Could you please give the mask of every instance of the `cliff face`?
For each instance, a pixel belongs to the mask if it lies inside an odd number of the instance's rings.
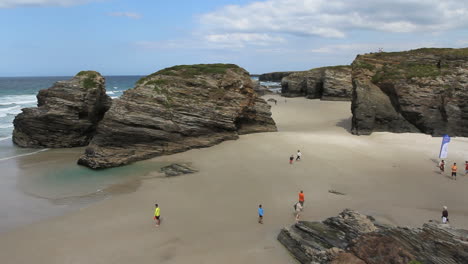
[[[21,147],[45,147],[50,148],[69,147],[86,146],[94,135],[97,124],[102,118],[111,105],[111,99],[106,94],[104,78],[98,73],[93,71],[84,71],[79,73],[69,81],[61,81],[56,83],[50,88],[39,91],[37,96],[38,102],[38,107],[34,108],[24,108],[21,113],[16,116],[14,121],[13,142]]]
[[[350,100],[351,98],[352,87],[351,78],[351,66],[333,66],[331,67],[326,67],[318,68],[307,71],[294,73],[282,79],[282,95],[288,97],[294,97],[305,96],[310,99],[314,99],[319,98],[323,100]]]
[[[353,114],[352,127],[353,133],[366,135],[376,131],[405,132],[420,132],[437,136],[445,134],[456,136],[468,136],[468,48],[463,49],[421,49],[403,52],[385,53],[377,53],[357,56],[352,65],[353,91],[352,110]]]
[[[225,140],[236,139],[239,134],[258,132],[276,131],[276,126],[271,117],[270,106],[262,99],[257,96],[253,89],[254,85],[249,75],[244,69],[232,64],[209,64],[205,65],[188,65],[176,66],[162,70],[139,80],[134,88],[126,91],[120,99],[114,100],[112,106],[100,123],[95,136],[78,163],[93,168],[104,168],[122,165],[135,161],[196,148],[212,146]]]
[[[406,228],[381,225],[375,222],[372,218],[350,210],[345,210],[336,217],[329,218],[322,222],[300,222],[290,227],[284,229],[279,233],[278,239],[300,263],[341,264],[374,264],[391,263],[395,264],[422,263],[427,264],[468,263],[468,230],[459,230],[452,228],[447,225],[434,222],[424,224],[422,228]]]
[[[259,81],[266,81],[277,82],[281,82],[282,78],[294,73],[294,71],[289,71],[287,72],[276,72],[266,73],[259,75]]]

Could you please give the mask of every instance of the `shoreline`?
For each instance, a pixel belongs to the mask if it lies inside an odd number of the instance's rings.
[[[126,263],[130,262],[205,263],[225,262],[290,263],[296,262],[276,240],[280,229],[294,223],[293,206],[301,189],[305,194],[305,205],[302,220],[318,221],[337,214],[345,208],[351,208],[372,216],[381,222],[394,225],[418,227],[430,219],[439,219],[442,206],[447,204],[452,225],[468,230],[468,212],[464,203],[467,199],[468,176],[459,176],[456,182],[438,174],[434,161],[439,151],[440,139],[421,134],[396,134],[381,132],[366,136],[349,135],[350,102],[331,102],[301,98],[288,98],[271,107],[279,132],[242,135],[238,140],[224,142],[214,146],[150,159],[149,163],[191,162],[198,173],[168,178],[144,179],[136,191],[118,195],[65,215],[28,225],[0,235],[0,254],[10,263],[23,263],[31,261],[38,263]],[[449,155],[460,163],[465,160],[465,150],[468,146],[468,138],[456,138],[449,147]],[[163,223],[157,230],[151,220],[155,201],[160,204]],[[265,210],[264,226],[256,222],[256,209],[261,203]],[[288,158],[299,149],[303,152],[302,161],[289,165]],[[332,194],[328,190],[334,190],[346,195]],[[276,95],[268,95],[264,98],[282,98]]]

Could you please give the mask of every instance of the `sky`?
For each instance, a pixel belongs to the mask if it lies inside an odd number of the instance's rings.
[[[0,76],[71,76],[82,70],[96,70],[105,75],[145,75],[173,65],[207,63],[235,63],[254,74],[276,71],[305,70],[322,66],[351,64],[357,54],[379,51],[399,51],[427,47],[446,47],[455,48],[468,47],[468,0],[236,0],[164,0],[0,0]]]

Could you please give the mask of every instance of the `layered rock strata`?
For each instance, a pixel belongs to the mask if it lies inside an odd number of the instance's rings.
[[[111,100],[106,94],[104,78],[97,72],[93,71],[82,71],[70,80],[56,82],[51,88],[40,90],[37,96],[38,106],[34,108],[28,108],[22,109],[22,113],[18,114],[14,120],[13,142],[17,145],[21,147],[37,148],[41,147],[54,148],[86,146],[94,135],[98,123],[103,117],[106,111],[110,108]]]
[[[468,136],[468,48],[462,49],[429,49],[425,48],[403,52],[383,53],[376,53],[357,56],[352,65],[353,93],[352,106],[352,133],[360,135],[367,135],[375,131],[404,132],[417,132],[429,134],[436,136],[447,134],[454,136]]]
[[[288,76],[283,78],[281,83],[282,87],[282,95],[286,97],[300,97],[304,96],[310,99],[335,100],[350,100],[352,92],[351,71],[351,66],[333,66],[331,67],[326,67],[318,68],[307,71],[293,73]]]
[[[235,65],[229,64],[202,64],[200,65],[182,65],[164,69],[139,80],[134,88],[126,91],[119,99],[115,99],[110,109],[100,123],[96,135],[91,142],[84,155],[79,159],[78,163],[92,168],[105,168],[123,165],[135,161],[196,148],[212,146],[226,140],[237,139],[239,134],[276,131],[275,123],[271,117],[270,106],[262,99],[258,97],[254,90],[254,85],[247,71]]]
[[[388,226],[377,223],[372,217],[366,216],[354,211],[346,209],[336,217],[329,218],[322,222],[309,222],[303,221],[282,230],[277,238],[300,263],[341,264],[380,264],[384,263],[403,264],[413,263],[436,264],[461,264],[468,263],[468,230],[461,230],[453,228],[445,224],[434,222],[425,223],[422,228],[412,228]]]
[[[261,85],[259,81],[255,81],[255,80],[253,81],[254,85],[254,91],[258,94],[256,95],[262,96],[264,95],[274,93],[268,89],[268,87]]]
[[[295,73],[295,71],[288,71],[286,72],[276,72],[266,73],[259,75],[259,81],[264,81],[277,82],[281,82],[282,78],[283,78],[293,73]]]

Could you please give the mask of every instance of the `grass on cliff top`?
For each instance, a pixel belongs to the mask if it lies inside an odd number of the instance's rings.
[[[315,68],[310,69],[309,71],[316,70],[331,69],[338,70],[345,70],[350,68],[352,66],[348,65],[337,65],[335,66],[327,66],[323,67]]]
[[[443,56],[443,55],[447,56],[447,55],[464,57],[468,56],[468,48],[453,49],[451,48],[419,48],[421,49],[416,49],[407,51],[393,52],[381,52],[366,54],[362,56],[366,56],[378,58],[390,57],[401,56],[413,55],[422,54],[427,54],[438,55]]]
[[[447,73],[446,69],[437,67],[437,65],[427,64],[401,63],[403,64],[385,65],[380,69],[376,72],[371,81],[374,83],[378,83],[386,80],[403,79],[410,79],[415,77],[422,78],[435,78],[443,75]]]
[[[193,65],[179,65],[163,69],[159,71],[147,76],[140,79],[136,84],[141,84],[153,77],[157,75],[176,76],[186,78],[191,78],[197,75],[212,74],[225,74],[227,69],[239,69],[239,66],[232,64],[197,64]]]
[[[81,76],[79,77],[85,76],[85,79],[83,79],[82,84],[84,88],[88,89],[99,86],[98,85],[98,84],[95,80],[96,77],[98,77],[99,73],[95,71],[81,71],[75,76]]]

